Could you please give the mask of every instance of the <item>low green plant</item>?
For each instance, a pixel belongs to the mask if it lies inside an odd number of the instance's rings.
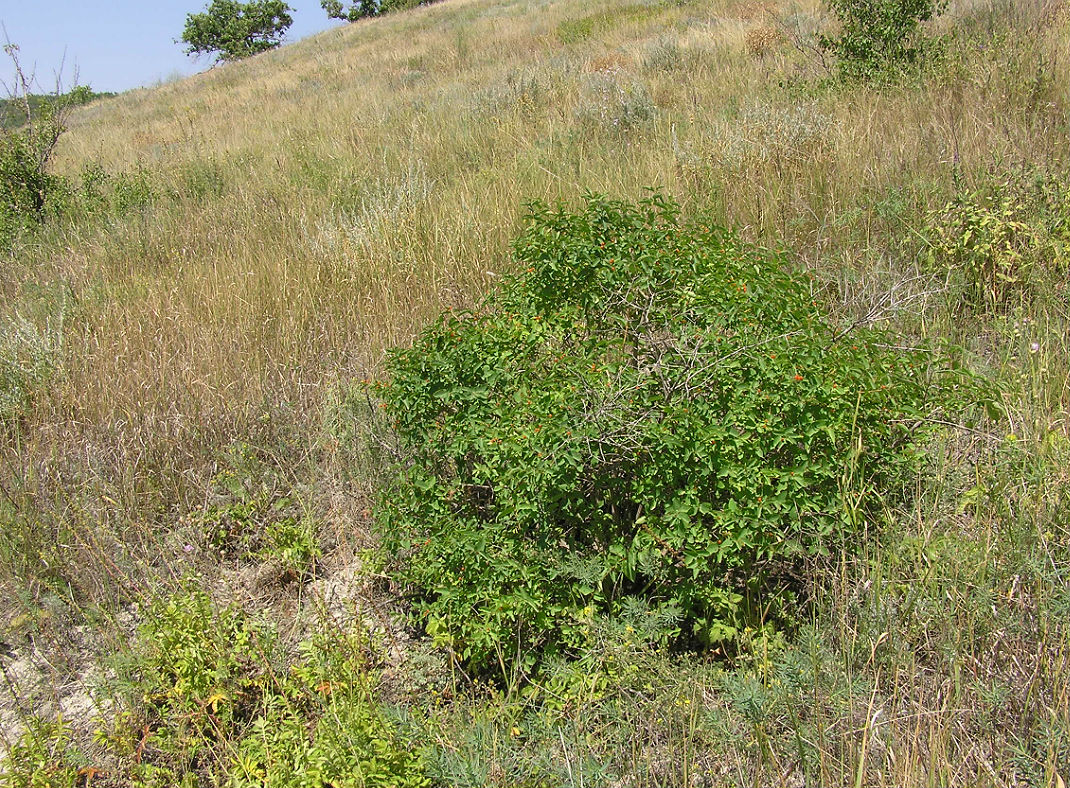
[[[820,48],[833,54],[839,75],[842,79],[870,81],[890,78],[921,62],[934,46],[933,41],[920,36],[920,26],[944,12],[948,0],[828,0],[828,4],[841,24],[838,36],[822,36],[819,40]]]
[[[591,615],[617,617],[638,601],[664,622],[660,642],[709,644],[732,639],[743,621],[765,615],[787,592],[805,560],[862,535],[884,496],[894,495],[933,424],[928,417],[954,400],[962,380],[935,351],[892,349],[901,344],[877,329],[836,327],[815,297],[812,282],[780,256],[746,245],[730,232],[703,222],[683,223],[673,202],[657,195],[634,205],[591,196],[578,214],[537,204],[513,250],[521,270],[473,312],[447,313],[424,331],[411,348],[392,352],[389,381],[377,387],[404,461],[377,512],[385,548],[396,557],[397,579],[411,589],[414,608],[429,633],[477,669],[532,668],[542,658],[582,647]]]
[[[235,607],[219,608],[204,591],[192,587],[149,608],[139,638],[140,652],[135,655],[146,733],[142,749],[149,745],[157,757],[139,759],[133,770],[134,776],[150,785],[163,785],[186,774],[221,774],[226,763],[218,749],[233,737],[235,729],[248,724],[258,713],[274,682],[273,666],[278,664],[275,632]]]
[[[143,210],[151,205],[156,196],[147,171],[139,165],[131,171],[117,174],[111,180],[111,208],[116,215],[123,216]]]
[[[960,192],[947,204],[929,213],[927,221],[933,232],[928,264],[936,271],[948,274],[959,287],[953,292],[962,294],[961,307],[976,311],[1003,312],[1038,297],[1048,297],[1065,292],[1065,278],[1070,269],[1070,193],[1061,182],[1051,179],[1023,179],[1007,176],[985,188]]]
[[[122,762],[126,780],[142,786],[226,784],[235,788],[279,786],[397,788],[418,788],[427,784],[420,754],[405,745],[382,711],[376,696],[377,677],[371,666],[371,650],[360,630],[343,631],[333,627],[317,630],[289,662],[272,628],[234,607],[220,607],[204,591],[192,587],[147,609],[130,667],[139,696],[128,704],[132,711],[118,714],[113,730],[97,732],[98,743]]]
[[[81,171],[72,196],[87,214],[98,213],[108,206],[109,200],[108,190],[112,183],[112,179],[100,163],[91,162],[84,165]]]
[[[21,737],[0,762],[0,785],[4,788],[69,788],[77,783],[79,776],[79,765],[85,764],[85,759],[73,745],[69,727],[61,718],[50,720],[34,716],[25,720],[25,730]]]
[[[557,27],[557,35],[562,44],[578,44],[596,35],[605,33],[626,24],[645,21],[657,15],[663,9],[658,4],[632,3],[595,12],[576,18],[562,20]]]
[[[287,497],[279,498],[279,492],[271,481],[265,481],[255,469],[251,471],[249,466],[239,465],[222,469],[212,479],[212,498],[208,504],[194,511],[190,518],[195,527],[202,531],[208,545],[215,551],[227,558],[245,558],[253,554],[260,548],[264,530],[277,508],[290,505]],[[234,451],[243,451],[241,446]]]
[[[317,530],[315,521],[309,516],[296,517],[290,515],[268,523],[264,535],[264,544],[259,553],[260,557],[273,559],[281,563],[285,570],[294,578],[303,578],[313,573],[317,562],[322,555],[317,539]]]
[[[261,458],[252,446],[239,442],[229,446],[221,458],[224,466],[213,478],[210,501],[191,515],[188,522],[203,533],[203,537],[212,550],[226,557],[242,560],[252,558],[273,559],[281,563],[292,579],[302,579],[312,573],[321,554],[318,542],[318,529],[314,517],[301,506],[277,471]]]
[[[356,788],[421,788],[428,785],[420,755],[402,744],[394,728],[386,721],[374,698],[374,679],[368,668],[366,646],[359,637],[347,633],[325,632],[302,645],[302,658],[282,681],[260,715],[237,744],[230,770],[232,788],[308,786],[318,788],[341,786]]]
[[[218,161],[210,157],[205,159],[195,159],[184,166],[180,175],[180,187],[171,197],[177,201],[184,199],[199,203],[222,196],[225,190],[226,180],[223,165]]]

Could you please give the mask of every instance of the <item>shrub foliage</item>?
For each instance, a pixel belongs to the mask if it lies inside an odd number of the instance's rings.
[[[945,10],[948,0],[828,0],[829,5],[839,20],[841,27],[839,37],[822,37],[821,46],[835,55],[840,77],[849,80],[869,80],[888,77],[918,63],[931,43],[919,37],[919,29],[922,23],[933,19]]]
[[[723,228],[681,222],[675,204],[657,195],[635,205],[591,197],[580,214],[537,205],[513,252],[523,269],[473,312],[445,314],[406,349],[392,353],[389,381],[377,387],[406,462],[378,511],[386,547],[398,558],[398,577],[410,586],[426,628],[476,668],[493,668],[523,652],[524,667],[582,644],[594,615],[644,616],[661,621],[659,640],[710,643],[731,638],[742,621],[779,590],[800,561],[856,534],[875,499],[911,461],[932,400],[948,395],[951,379],[933,371],[930,353],[890,349],[894,343],[876,329],[837,330],[815,298],[807,275],[789,270],[783,258],[746,245]]]
[[[221,608],[191,584],[191,589],[150,608],[141,633],[137,663],[144,696],[138,712],[119,714],[114,731],[100,733],[97,738],[129,768],[125,783],[152,788],[180,785],[227,785],[237,788],[364,786],[371,788],[421,788],[427,785],[420,756],[404,748],[391,724],[383,717],[375,694],[377,678],[369,663],[369,652],[359,630],[324,629],[299,646],[300,655],[286,670],[275,630],[234,607]]]

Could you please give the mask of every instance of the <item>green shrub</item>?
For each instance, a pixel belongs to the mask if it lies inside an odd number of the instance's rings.
[[[48,214],[61,212],[69,196],[70,186],[65,179],[50,172],[53,155],[60,138],[66,130],[66,119],[72,107],[86,103],[103,94],[95,94],[86,86],[76,86],[67,92],[56,91],[48,96],[29,93],[34,77],[23,72],[17,45],[8,43],[3,46],[4,53],[10,58],[13,74],[9,97],[0,101],[0,251],[9,248],[16,238],[42,221]]]
[[[837,37],[821,36],[820,46],[835,56],[840,77],[846,80],[870,80],[888,78],[920,62],[932,47],[932,41],[920,38],[919,31],[921,23],[932,20],[946,9],[947,0],[827,0],[840,23],[840,31]]]
[[[19,217],[34,218],[40,216],[45,210],[49,193],[57,182],[57,178],[46,171],[51,151],[64,129],[57,120],[47,114],[36,122],[35,128],[5,131],[0,136],[0,181],[3,185],[0,195],[0,216],[7,222]]]
[[[784,258],[747,246],[722,228],[680,222],[674,204],[656,195],[636,206],[592,197],[580,214],[536,205],[513,251],[523,269],[472,313],[447,313],[422,333],[412,348],[392,353],[389,382],[377,387],[405,461],[377,512],[385,547],[397,557],[397,578],[409,586],[427,630],[477,668],[494,668],[522,653],[524,666],[582,645],[592,615],[619,616],[639,602],[663,622],[659,639],[706,644],[731,638],[742,620],[787,586],[779,579],[799,570],[801,560],[858,537],[868,514],[914,463],[917,442],[926,438],[929,412],[952,393],[956,375],[935,371],[933,354],[892,349],[897,343],[877,330],[838,331],[814,298],[808,276],[788,269]]]

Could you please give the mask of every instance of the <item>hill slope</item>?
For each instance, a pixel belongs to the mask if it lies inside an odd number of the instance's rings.
[[[239,667],[263,658],[257,677],[295,665],[295,642],[322,626],[342,643],[341,622],[364,622],[358,669],[379,676],[356,706],[376,708],[367,735],[421,750],[422,768],[435,783],[799,784],[1055,784],[1070,772],[1067,516],[1070,511],[1067,262],[1067,16],[1063,3],[956,2],[930,29],[947,37],[942,58],[891,86],[841,85],[832,80],[813,43],[834,21],[819,3],[452,0],[347,26],[184,81],[120,95],[75,111],[56,166],[75,185],[70,210],[19,241],[0,269],[0,534],[0,583],[11,600],[6,635],[23,678],[8,687],[6,720],[22,726],[29,706],[73,714],[83,766],[101,767],[115,783],[224,772],[240,734],[204,732],[196,747],[159,719],[211,706],[207,689],[189,709],[144,699],[145,691],[167,696],[179,684],[145,690],[146,664],[168,676],[143,643],[227,619],[188,602],[173,615],[145,605],[183,591],[192,573],[218,606],[230,599],[282,630],[280,653],[237,652],[225,692],[255,694]],[[815,568],[801,629],[747,633],[729,662],[644,649],[608,630],[542,694],[470,686],[443,651],[406,626],[380,575],[360,559],[369,543],[368,508],[383,474],[356,436],[371,419],[352,383],[381,374],[384,350],[405,344],[442,309],[470,307],[514,266],[509,249],[531,199],[575,203],[587,190],[634,200],[651,186],[676,197],[687,215],[709,215],[758,244],[787,247],[843,324],[875,315],[910,342],[934,335],[964,346],[970,368],[1002,384],[1006,420],[949,427],[908,505],[888,507],[880,534],[856,556]],[[296,706],[331,695],[322,653],[313,690],[289,688]],[[97,667],[98,656],[128,652],[125,664]],[[147,778],[142,757],[167,775]],[[89,698],[108,713],[95,724]]]

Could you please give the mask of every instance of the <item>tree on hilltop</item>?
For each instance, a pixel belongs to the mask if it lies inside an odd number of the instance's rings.
[[[321,0],[321,6],[326,12],[329,18],[350,21],[356,21],[362,18],[376,16],[382,14],[429,4],[437,0],[354,0],[347,8],[345,3],[340,0]]]
[[[278,47],[285,32],[292,24],[291,8],[282,0],[254,0],[243,4],[236,0],[213,0],[202,13],[188,14],[181,41],[188,45],[185,52],[190,55],[216,52],[216,62],[234,61]]]

